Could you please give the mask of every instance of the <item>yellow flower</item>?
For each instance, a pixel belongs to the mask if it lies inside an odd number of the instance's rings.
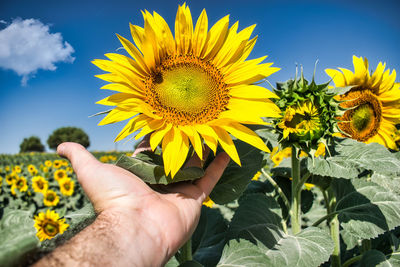
[[[5,166],[5,170],[6,172],[10,172],[10,166],[6,165],[8,166]]]
[[[53,176],[55,180],[60,181],[62,179],[66,178],[67,176],[66,170],[62,169],[57,170],[55,171]]]
[[[50,160],[46,160],[44,163],[47,168],[50,168],[52,166],[52,162]]]
[[[60,180],[59,181],[60,190],[63,195],[67,196],[71,196],[73,194],[74,190],[74,181],[67,177]]]
[[[61,161],[61,165],[65,167],[67,167],[69,164],[67,160],[63,159]]]
[[[261,172],[259,170],[253,177],[251,180],[258,181],[260,176],[261,176]]]
[[[395,125],[400,123],[400,83],[395,83],[396,75],[395,69],[390,73],[389,69],[385,70],[386,64],[379,63],[374,73],[370,74],[367,58],[353,56],[354,72],[343,68],[338,68],[342,71],[327,68],[326,72],[333,80],[336,87],[354,86],[350,91],[345,94],[340,96],[338,100],[348,100],[341,104],[342,107],[349,108],[340,119],[338,126],[349,137],[365,143],[371,143],[375,142],[383,145],[391,149],[397,150],[397,146],[394,139],[394,134],[396,130]]]
[[[221,19],[208,30],[208,18],[205,10],[203,10],[194,28],[190,9],[184,4],[178,8],[175,24],[175,38],[164,19],[157,13],[143,12],[144,20],[144,28],[131,24],[132,37],[135,44],[118,35],[119,40],[132,58],[117,54],[105,54],[111,60],[93,60],[94,65],[109,73],[96,76],[111,83],[101,88],[119,92],[96,103],[115,107],[98,125],[104,125],[130,119],[114,141],[120,141],[136,131],[141,130],[136,136],[136,140],[150,133],[150,144],[153,151],[161,143],[165,173],[173,177],[183,164],[188,154],[190,142],[199,158],[203,158],[203,141],[215,152],[219,143],[235,163],[241,164],[237,151],[230,134],[264,151],[270,152],[260,137],[242,124],[265,124],[261,117],[280,117],[280,109],[268,98],[277,98],[275,94],[264,88],[253,84],[280,69],[271,67],[272,63],[261,63],[266,57],[246,61],[258,37],[250,38],[255,25],[238,32],[238,21],[229,28],[229,15]]]
[[[107,155],[103,155],[105,156],[101,156],[100,159],[101,162],[106,163],[108,162],[108,158]]]
[[[109,161],[116,161],[117,159],[117,157],[113,155],[109,155],[108,158]]]
[[[54,211],[47,210],[46,213],[42,212],[41,212],[37,215],[36,215],[34,219],[35,223],[34,225],[37,231],[37,236],[41,242],[47,239],[51,239],[57,235],[58,234],[63,234],[65,231],[69,226],[69,225],[65,223],[65,218],[60,218],[59,214]]]
[[[21,167],[19,165],[15,165],[13,168],[13,172],[17,173],[21,173]]]
[[[310,140],[314,139],[315,135],[318,139],[321,132],[321,124],[319,116],[318,110],[314,104],[310,101],[306,101],[294,107],[287,107],[284,116],[278,125],[279,128],[283,129],[283,138],[286,139],[290,134],[294,134],[296,138],[302,139],[304,137]]]
[[[315,157],[319,157],[320,156],[324,157],[326,153],[326,149],[324,144],[322,143],[320,143],[319,142],[318,147],[315,153]]]
[[[40,176],[36,176],[32,178],[32,187],[35,193],[36,192],[44,194],[47,191],[48,187],[48,182],[44,177]]]
[[[12,185],[15,179],[16,180],[18,178],[18,174],[14,172],[11,173],[6,175],[6,181],[8,185]]]
[[[58,169],[59,168],[63,165],[62,164],[61,160],[54,160],[53,163],[54,168]]]
[[[32,175],[36,175],[38,171],[37,170],[35,166],[31,164],[26,168],[28,168],[28,172]]]
[[[65,169],[68,174],[72,174],[73,173],[73,169],[70,167],[68,167]]]
[[[208,196],[204,202],[202,203],[203,205],[208,207],[211,208],[212,208],[215,203],[214,204],[214,200],[213,202],[209,196]]]
[[[46,190],[48,191],[44,192],[44,196],[43,201],[44,199],[44,205],[47,206],[56,206],[58,204],[59,200],[59,198],[57,194],[52,190]]]
[[[47,173],[49,171],[48,167],[44,166],[46,167],[43,167],[42,171],[45,173]]]
[[[27,191],[28,187],[26,178],[22,176],[18,176],[13,182],[11,189],[11,193],[14,195],[16,195],[15,189],[17,189],[21,192],[23,192]]]

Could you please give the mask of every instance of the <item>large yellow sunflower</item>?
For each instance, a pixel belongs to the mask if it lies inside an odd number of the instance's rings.
[[[241,124],[264,124],[262,117],[280,117],[279,110],[269,98],[278,97],[267,89],[253,84],[280,69],[271,67],[272,63],[261,63],[266,57],[246,61],[258,37],[250,38],[255,25],[238,32],[238,21],[229,28],[229,16],[225,16],[209,29],[208,19],[205,9],[200,15],[194,28],[190,9],[184,4],[178,8],[175,23],[175,38],[164,19],[157,13],[142,12],[144,19],[144,28],[130,24],[132,37],[135,45],[123,37],[117,35],[124,48],[132,58],[118,54],[105,54],[111,60],[93,60],[94,64],[108,73],[96,76],[111,83],[101,88],[119,92],[98,102],[103,105],[116,106],[98,125],[104,125],[130,119],[114,141],[120,141],[136,131],[141,130],[136,136],[136,140],[151,132],[150,145],[153,150],[161,143],[165,172],[173,177],[185,161],[191,143],[199,157],[202,158],[203,140],[215,153],[218,143],[240,166],[240,160],[230,134],[260,149],[268,152],[268,148],[256,134]]]
[[[348,136],[361,142],[370,143],[374,142],[379,143],[391,149],[398,150],[395,141],[396,124],[400,123],[400,83],[395,83],[396,75],[395,69],[390,73],[389,69],[385,70],[386,64],[379,63],[375,72],[371,75],[368,69],[368,62],[366,58],[353,56],[354,72],[343,68],[338,68],[342,71],[327,68],[326,72],[333,80],[336,87],[354,86],[350,91],[338,98],[341,100],[347,100],[340,105],[345,108],[349,108],[340,119],[338,125]]]
[[[47,239],[51,239],[57,235],[58,234],[63,234],[65,230],[69,227],[69,225],[65,223],[65,218],[60,218],[59,214],[54,211],[47,210],[46,213],[42,212],[41,212],[37,215],[36,215],[34,219],[35,223],[34,225],[37,231],[37,236],[41,242]]]

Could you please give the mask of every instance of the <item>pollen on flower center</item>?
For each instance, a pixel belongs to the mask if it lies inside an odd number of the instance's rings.
[[[183,125],[200,123],[204,123],[216,119],[220,112],[224,110],[229,100],[229,91],[226,85],[223,81],[223,77],[219,70],[211,64],[191,55],[179,55],[165,59],[154,73],[147,78],[146,83],[146,102],[159,112],[157,113],[169,122],[178,125]]]
[[[43,231],[48,235],[51,236],[55,236],[59,231],[58,227],[59,228],[58,224],[50,221],[44,223]]]
[[[367,140],[373,136],[377,134],[380,124],[382,117],[382,106],[379,100],[373,94],[368,92],[352,91],[342,98],[344,100],[348,100],[340,104],[346,108],[352,108],[346,112],[341,119],[342,122],[339,123],[339,127],[353,138],[359,141],[363,142]]]

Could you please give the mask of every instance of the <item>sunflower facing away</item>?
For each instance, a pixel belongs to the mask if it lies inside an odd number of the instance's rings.
[[[103,125],[130,119],[114,141],[120,141],[136,131],[141,130],[136,136],[137,139],[151,133],[150,144],[153,151],[161,143],[165,172],[173,177],[185,161],[191,143],[199,157],[202,158],[203,141],[215,152],[219,144],[237,164],[241,163],[230,134],[268,153],[268,148],[256,134],[242,124],[264,124],[262,117],[279,117],[280,110],[269,99],[277,96],[255,83],[280,69],[271,67],[272,63],[261,63],[266,57],[246,61],[258,37],[250,38],[254,25],[238,32],[238,21],[229,28],[229,16],[225,16],[209,29],[208,18],[204,9],[194,26],[189,8],[184,4],[178,8],[175,23],[175,38],[164,19],[155,12],[151,14],[147,11],[142,12],[144,19],[144,28],[130,24],[131,33],[134,44],[123,37],[117,36],[130,57],[118,54],[105,54],[111,60],[93,60],[94,65],[109,73],[96,76],[110,83],[101,88],[119,92],[96,103],[115,107],[98,125]]]
[[[36,215],[34,219],[35,223],[34,225],[37,231],[37,236],[41,242],[47,239],[51,239],[57,235],[58,234],[63,234],[65,230],[69,227],[69,225],[65,223],[65,218],[60,218],[58,213],[54,211],[47,210],[46,213],[42,212],[41,212],[37,215]]]
[[[327,68],[326,72],[333,80],[336,87],[354,86],[350,91],[345,94],[340,96],[340,100],[345,100],[341,105],[345,108],[349,108],[340,119],[338,126],[348,136],[361,142],[370,143],[375,142],[383,145],[390,149],[397,150],[397,146],[395,140],[396,124],[400,123],[400,83],[395,83],[396,75],[395,69],[390,73],[389,69],[385,70],[386,64],[379,63],[375,72],[371,75],[368,69],[368,62],[366,58],[353,56],[354,72],[343,68],[338,68],[342,71]]]

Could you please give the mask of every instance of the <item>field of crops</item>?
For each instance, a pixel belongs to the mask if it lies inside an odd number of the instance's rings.
[[[94,217],[91,204],[80,186],[69,162],[52,153],[25,153],[13,155],[0,155],[0,240],[1,238],[0,266],[6,266],[10,264],[24,264],[28,261],[32,262],[44,253],[53,249],[58,241],[54,237],[58,234],[66,239],[72,236],[74,231],[78,231],[77,225],[82,228],[90,222]],[[94,156],[104,163],[114,163],[124,152],[112,152],[108,153],[94,152]],[[40,226],[41,218],[50,211],[56,224],[54,229],[50,223],[46,229]],[[55,230],[60,224],[62,231]]]

